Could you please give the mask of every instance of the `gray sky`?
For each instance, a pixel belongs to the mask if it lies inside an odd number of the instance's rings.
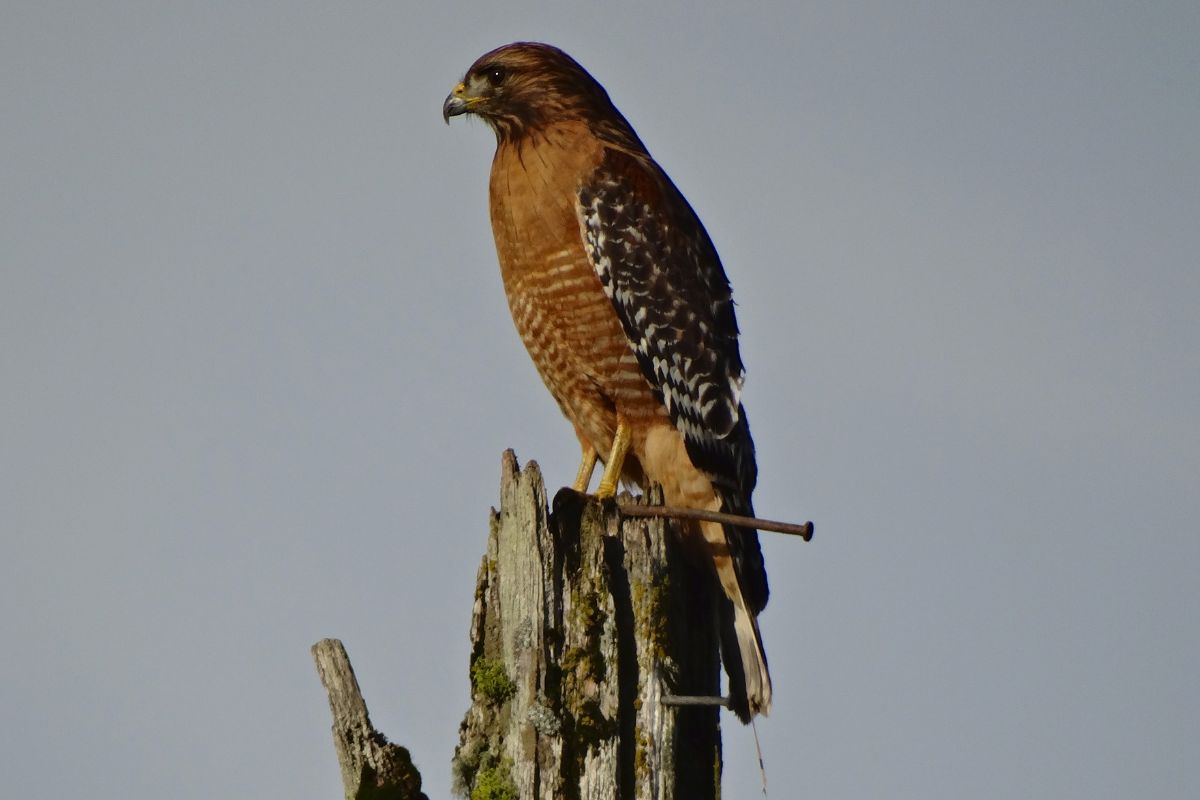
[[[768,536],[764,545],[774,596],[761,621],[777,689],[773,715],[759,725],[773,797],[1185,798],[1200,784],[1200,625],[1197,621],[1200,491],[1200,7],[1195,3],[813,3],[698,11],[683,5],[478,3],[413,10],[397,3],[8,3],[0,20],[0,608],[0,794],[9,797],[331,798],[341,793],[325,702],[307,648],[324,635],[345,640],[378,727],[413,751],[431,797],[445,797],[458,724],[468,704],[467,639],[471,592],[506,446],[542,464],[552,489],[574,477],[577,444],[523,353],[504,304],[485,207],[492,138],[483,124],[442,125],[439,104],[477,54],[513,39],[543,39],[567,49],[597,76],[707,223],[736,289],[749,372],[745,397],[759,447],[761,514],[818,523],[812,544]],[[759,797],[752,739],[732,719],[726,728],[726,798]]]

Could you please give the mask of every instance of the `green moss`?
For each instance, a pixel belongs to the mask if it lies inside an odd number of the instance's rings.
[[[410,753],[406,748],[386,741],[382,734],[375,733],[376,740],[382,747],[377,770],[363,763],[359,777],[359,787],[353,800],[403,800],[421,795],[422,778],[419,772],[413,764]]]
[[[476,693],[497,704],[505,702],[515,693],[515,685],[508,676],[503,663],[497,660],[480,657],[473,662],[470,669],[472,685]]]
[[[649,774],[650,770],[649,755],[649,751],[651,743],[650,738],[643,729],[640,724],[635,727],[635,774],[640,778]]]
[[[585,648],[577,647],[571,647],[566,649],[560,659],[560,669],[565,673],[572,672],[584,662],[587,660],[587,652]]]
[[[574,589],[572,596],[572,607],[573,621],[576,626],[590,634],[597,633],[603,622],[604,616],[597,601],[598,587],[591,585],[577,585]]]
[[[518,800],[518,794],[515,786],[512,781],[510,771],[510,764],[506,761],[500,765],[483,769],[476,774],[474,785],[470,793],[470,800]]]
[[[451,763],[452,783],[453,793],[459,797],[468,797],[477,775],[480,771],[499,763],[493,752],[502,746],[497,735],[481,734],[469,742],[462,743],[456,750]]]
[[[670,589],[668,577],[664,576],[660,582],[649,585],[643,582],[637,582],[632,587],[632,597],[634,612],[639,638],[649,644],[653,649],[654,660],[665,661],[668,656],[669,627],[668,622],[668,600]]]
[[[572,588],[571,603],[572,627],[577,635],[581,635],[587,645],[566,648],[561,658],[560,663],[566,686],[573,689],[588,680],[598,683],[604,679],[607,667],[600,651],[601,634],[606,617],[598,602],[599,589],[593,586],[577,585]]]
[[[573,715],[575,739],[580,746],[579,752],[586,752],[588,748],[596,748],[604,742],[617,736],[619,731],[617,720],[606,717],[602,712],[598,702],[590,699],[579,704]]]

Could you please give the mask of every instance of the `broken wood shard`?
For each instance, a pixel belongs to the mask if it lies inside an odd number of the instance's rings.
[[[342,643],[335,639],[324,639],[313,645],[311,650],[322,683],[328,694],[333,720],[332,729],[346,800],[429,800],[421,790],[421,776],[414,766],[408,751],[403,747],[389,742],[384,735],[373,728],[352,667]]]

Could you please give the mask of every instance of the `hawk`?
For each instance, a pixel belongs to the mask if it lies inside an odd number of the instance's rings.
[[[583,454],[574,489],[585,493],[598,460],[605,464],[596,495],[612,497],[620,480],[637,486],[659,483],[669,504],[753,516],[751,497],[757,475],[754,447],[740,397],[744,375],[731,290],[716,249],[696,214],[595,79],[567,54],[547,44],[518,42],[481,55],[443,103],[443,119],[469,113],[486,121],[498,139],[490,179],[490,214],[502,277],[514,323],[539,373],[577,435]],[[757,620],[768,599],[767,579],[756,530],[701,521],[685,525],[684,535],[709,557],[722,590],[721,638],[733,709],[744,722],[770,709],[771,683]]]

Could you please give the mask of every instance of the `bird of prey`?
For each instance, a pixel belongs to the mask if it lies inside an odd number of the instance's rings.
[[[490,177],[490,214],[503,282],[515,325],[539,373],[577,434],[583,455],[574,488],[585,493],[598,460],[605,464],[596,495],[612,497],[620,480],[635,485],[660,484],[668,504],[753,516],[751,497],[757,475],[754,447],[741,400],[744,371],[730,286],[715,247],[695,212],[594,78],[570,56],[547,44],[520,42],[495,49],[478,58],[443,103],[444,119],[467,113],[483,119],[496,134],[497,145]],[[685,525],[684,535],[710,559],[721,588],[722,646],[733,709],[744,722],[770,709],[772,687],[757,620],[768,599],[768,584],[756,530],[701,521]]]

